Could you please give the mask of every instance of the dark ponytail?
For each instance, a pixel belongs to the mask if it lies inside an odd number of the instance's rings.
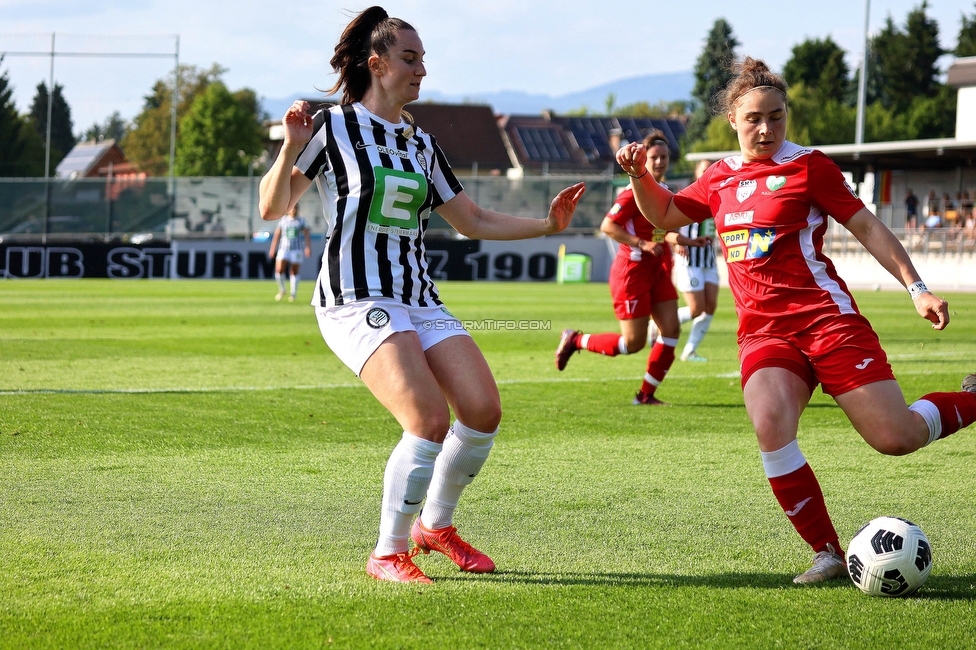
[[[371,79],[368,63],[369,57],[374,54],[384,56],[396,42],[398,30],[416,31],[412,26],[400,19],[390,17],[382,7],[373,6],[358,14],[345,28],[335,48],[335,53],[330,62],[332,69],[340,75],[334,86],[326,91],[330,96],[341,89],[343,93],[340,103],[345,104],[361,101],[370,85]]]

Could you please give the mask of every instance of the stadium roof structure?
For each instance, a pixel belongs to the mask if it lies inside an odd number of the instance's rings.
[[[921,170],[950,170],[962,167],[972,167],[976,161],[976,141],[961,141],[954,138],[920,140],[851,144],[811,146],[827,155],[845,171],[864,171],[868,165],[878,169]],[[718,152],[698,152],[686,154],[686,158],[691,161],[706,160],[718,160],[727,156],[738,155],[739,150]]]

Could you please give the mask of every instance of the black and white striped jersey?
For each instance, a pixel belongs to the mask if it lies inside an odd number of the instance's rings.
[[[296,161],[296,167],[317,185],[326,218],[327,243],[312,302],[314,306],[331,307],[366,298],[391,298],[413,306],[441,305],[437,290],[429,274],[423,239],[430,212],[463,190],[433,137],[403,121],[395,124],[373,115],[359,102],[322,110],[313,117],[313,136]]]
[[[714,246],[699,247],[695,246],[687,246],[687,266],[693,268],[714,268],[716,263]],[[690,239],[694,239],[701,236],[708,237],[714,241],[716,231],[713,219],[707,219],[700,223],[695,222],[677,229],[681,234]]]

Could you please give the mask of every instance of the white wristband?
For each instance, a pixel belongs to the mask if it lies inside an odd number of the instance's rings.
[[[917,281],[907,287],[909,293],[912,299],[914,300],[924,293],[930,293],[923,281]]]

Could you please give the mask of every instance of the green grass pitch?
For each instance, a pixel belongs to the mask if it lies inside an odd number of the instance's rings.
[[[420,556],[416,562],[437,582],[423,586],[382,583],[365,576],[364,565],[376,537],[383,466],[400,433],[397,424],[323,344],[309,305],[273,302],[273,282],[3,281],[0,298],[0,648],[972,648],[976,626],[976,431],[965,431],[905,458],[884,457],[867,448],[831,400],[818,391],[801,422],[800,445],[819,477],[843,542],[875,515],[898,515],[918,522],[933,543],[934,572],[915,598],[869,599],[844,580],[813,588],[792,586],[790,577],[808,567],[812,554],[791,528],[768,488],[738,387],[734,312],[727,289],[701,352],[708,364],[676,363],[659,393],[671,408],[631,407],[647,354],[613,358],[576,354],[562,374],[554,369],[553,352],[561,330],[617,331],[606,285],[443,283],[441,295],[455,316],[472,321],[532,320],[536,329],[482,329],[474,333],[498,379],[505,413],[497,444],[479,479],[466,492],[455,521],[466,538],[493,557],[499,568],[493,575],[463,575],[443,555]],[[976,295],[948,295],[954,323],[940,334],[917,317],[905,292],[856,293],[860,306],[878,330],[909,402],[928,391],[957,390],[963,375],[976,370]]]

